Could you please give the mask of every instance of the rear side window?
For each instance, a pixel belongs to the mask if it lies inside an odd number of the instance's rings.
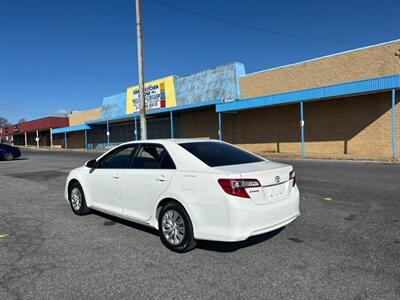
[[[183,143],[179,145],[202,161],[210,167],[214,167],[232,165],[251,163],[263,161],[259,157],[237,148],[228,144],[223,143],[219,142],[192,142],[188,143]]]
[[[165,148],[160,145],[143,145],[134,159],[132,164],[132,168],[139,169],[176,169],[175,165]]]

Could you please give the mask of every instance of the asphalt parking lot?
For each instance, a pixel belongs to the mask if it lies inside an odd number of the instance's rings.
[[[189,253],[177,254],[166,249],[161,243],[156,231],[96,212],[83,217],[75,216],[63,198],[64,181],[69,170],[99,155],[95,153],[24,151],[22,159],[10,162],[0,162],[0,232],[9,235],[0,238],[0,299],[32,299],[187,298],[229,299],[246,298],[279,299],[400,299],[400,164],[394,164],[312,160],[296,161],[280,160],[295,165],[301,197],[301,216],[283,229],[252,238],[244,242],[234,243],[200,242],[197,248]]]

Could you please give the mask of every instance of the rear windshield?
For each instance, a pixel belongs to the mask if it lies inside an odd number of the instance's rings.
[[[191,142],[189,143],[181,143],[180,146],[181,146],[199,159],[209,166],[214,167],[232,165],[251,163],[259,162],[263,160],[256,156],[225,143],[217,142]]]

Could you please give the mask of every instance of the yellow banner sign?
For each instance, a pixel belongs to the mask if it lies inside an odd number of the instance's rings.
[[[145,96],[146,110],[157,109],[163,108],[172,107],[176,106],[176,100],[173,76],[169,76],[164,78],[145,83]],[[140,110],[139,91],[139,85],[127,88],[126,105],[126,113],[129,114],[141,111]]]

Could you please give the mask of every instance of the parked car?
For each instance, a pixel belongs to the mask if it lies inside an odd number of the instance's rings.
[[[0,160],[10,161],[21,156],[20,148],[16,147],[2,143],[0,143]]]
[[[210,240],[231,242],[244,240],[251,236],[268,232],[284,226],[293,221],[299,214],[299,191],[297,187],[295,173],[292,166],[269,161],[261,157],[222,141],[210,140],[184,139],[180,140],[150,140],[124,143],[112,149],[94,160],[88,161],[85,165],[70,172],[65,185],[65,197],[75,214],[83,215],[93,209],[158,229],[162,243],[171,250],[178,252],[185,252],[195,247],[197,240]]]

